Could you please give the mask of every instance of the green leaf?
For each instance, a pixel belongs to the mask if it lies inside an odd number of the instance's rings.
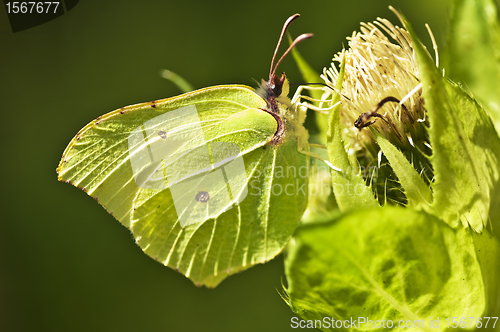
[[[446,51],[444,55],[446,74],[455,81],[464,83],[483,104],[494,121],[497,132],[500,132],[500,32],[495,2],[491,0],[454,0],[452,9]]]
[[[486,295],[487,293],[487,305],[484,316],[498,316],[500,309],[500,283],[498,282],[500,278],[500,244],[497,239],[487,230],[485,230],[480,234],[473,232],[472,233],[476,252],[481,269]],[[500,325],[497,325],[497,330],[500,326]]]
[[[307,62],[302,56],[297,49],[298,48],[293,48],[291,53],[297,65],[302,76],[306,83],[319,83],[323,82],[323,81],[314,69]],[[310,91],[312,97],[316,99],[321,99],[322,92],[318,90],[314,91]],[[290,44],[293,42],[289,34],[288,39]]]
[[[337,203],[341,211],[345,211],[353,208],[372,207],[379,206],[370,188],[365,183],[358,169],[358,164],[354,165],[350,163],[349,158],[344,146],[344,138],[342,133],[344,128],[340,116],[340,103],[330,111],[328,121],[327,142],[327,146],[330,162],[335,166],[341,169],[343,172],[332,171],[332,183]],[[342,83],[345,64],[343,60],[341,67],[336,88],[340,91],[342,87]],[[337,103],[340,99],[339,94],[334,94],[332,104]]]
[[[447,222],[453,227],[459,224],[459,219],[464,225],[470,224],[475,231],[481,232],[484,226],[488,224],[491,213],[490,208],[490,201],[493,193],[498,192],[500,149],[500,142],[489,117],[478,103],[457,85],[443,78],[426,49],[418,39],[409,23],[404,21],[405,26],[411,35],[419,64],[420,76],[423,86],[423,94],[430,124],[429,133],[433,153],[431,159],[435,174],[435,181],[432,185],[434,196],[433,207],[439,217]]]
[[[319,160],[315,160],[315,164],[312,165],[309,180],[309,195],[308,206],[301,221],[306,223],[313,218],[313,219],[324,213],[328,217],[331,211],[338,210],[333,193],[331,189],[331,178],[329,168],[326,164]],[[296,48],[293,48],[291,53],[299,69],[303,78],[306,83],[321,83],[323,81],[314,69],[309,65]],[[328,122],[328,115],[308,110],[308,112],[313,113],[316,125],[320,133],[310,137],[311,141],[318,142],[322,144],[326,143],[326,137]],[[306,90],[312,98],[320,100],[323,93],[321,90]],[[326,159],[326,150],[322,148],[310,147],[311,152],[315,153]],[[288,33],[288,40],[291,45],[292,41]]]
[[[338,210],[333,193],[331,189],[331,177],[329,168],[326,164],[319,160],[315,160],[310,169],[309,184],[309,194],[308,205],[301,222],[306,223],[319,217],[324,214],[329,219],[330,212]],[[315,70],[309,65],[296,48],[293,48],[291,53],[301,73],[302,77],[306,83],[318,83],[323,81]],[[308,112],[315,112],[313,114],[319,133],[310,137],[313,142],[326,143],[326,136],[328,120],[327,115],[309,110]],[[320,100],[322,96],[322,91],[318,90],[307,90],[307,92],[312,98]],[[329,158],[324,156],[326,151],[322,148],[314,147],[310,147],[311,152],[319,155],[324,158]],[[292,40],[289,34],[286,34],[291,45]]]
[[[293,241],[289,246],[289,254],[285,263],[288,286],[288,302],[292,309],[304,319],[313,320],[329,317],[339,320],[361,317],[366,317],[373,321],[391,320],[396,326],[392,331],[408,331],[397,327],[399,320],[423,321],[424,330],[430,331],[429,320],[440,318],[440,328],[434,330],[446,330],[445,318],[450,317],[481,317],[486,309],[485,289],[481,277],[482,271],[476,255],[472,232],[466,228],[453,229],[435,217],[424,212],[400,207],[387,206],[383,208],[363,210],[348,214],[328,223],[307,225],[298,229]],[[384,330],[358,325],[354,330]],[[490,253],[498,255],[498,243],[494,243],[496,249]],[[323,326],[323,330],[335,330],[327,328]],[[493,238],[484,241],[497,241]]]
[[[397,147],[392,144],[377,131],[370,128],[383,152],[400,182],[407,198],[409,207],[427,210],[432,200],[432,195],[430,189],[415,169]]]
[[[500,231],[500,139],[495,134],[495,130],[490,118],[486,113],[481,105],[478,103],[458,85],[450,81],[446,81],[445,86],[453,103],[457,118],[461,120],[464,125],[464,129],[472,154],[471,158],[473,162],[471,166],[475,169],[475,173],[462,174],[462,176],[471,176],[476,175],[479,183],[475,188],[475,194],[476,199],[481,199],[486,209],[488,208],[486,218],[482,220],[483,224],[491,222],[494,233]],[[480,206],[479,202],[476,206]]]
[[[329,167],[323,162],[317,162],[310,166],[309,179],[308,186],[309,190],[307,207],[301,220],[301,223],[318,222],[318,220],[329,220],[332,215],[340,213],[332,190],[331,172]]]
[[[166,69],[161,71],[161,76],[166,79],[170,81],[176,85],[182,93],[185,93],[193,91],[194,89],[192,85],[189,82],[179,75],[169,70],[166,70]]]

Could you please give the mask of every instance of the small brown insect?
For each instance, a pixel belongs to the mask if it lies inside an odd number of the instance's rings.
[[[205,191],[200,191],[196,194],[195,198],[198,202],[205,203],[209,201],[210,197],[209,193]]]
[[[159,131],[158,134],[162,139],[166,139],[167,135],[168,134],[164,131]]]
[[[388,102],[393,102],[400,103],[400,100],[394,97],[390,96],[383,99],[376,105],[372,111],[366,112],[360,115],[356,121],[354,122],[354,126],[360,130],[365,127],[367,127],[374,123],[375,123],[376,119],[369,121],[371,118],[376,117],[380,118],[390,125],[391,125],[385,118],[383,115],[376,113],[380,108]],[[408,116],[408,112],[404,104],[400,105]]]

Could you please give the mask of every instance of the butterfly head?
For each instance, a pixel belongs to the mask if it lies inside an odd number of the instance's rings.
[[[268,81],[262,80],[258,93],[267,101],[271,99],[277,99],[280,97],[287,98],[289,91],[289,83],[285,73],[282,73],[281,76],[272,76]]]
[[[285,92],[285,97],[288,93],[288,91],[284,91],[283,92],[284,89],[287,90],[288,86],[288,82],[285,73],[282,73],[279,77],[275,75],[271,77],[268,83],[269,87],[269,88],[276,97],[278,97],[282,95],[282,93]]]

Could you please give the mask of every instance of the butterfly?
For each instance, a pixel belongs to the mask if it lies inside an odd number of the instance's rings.
[[[280,253],[291,237],[306,207],[309,156],[299,151],[307,151],[308,132],[304,127],[305,111],[297,106],[296,98],[288,99],[289,84],[284,73],[276,75],[277,68],[284,57],[300,41],[310,38],[312,33],[298,36],[274,66],[278,50],[288,25],[300,15],[296,13],[285,22],[272,59],[269,80],[261,83],[258,90],[242,85],[224,85],[205,88],[170,98],[124,107],[99,117],[82,128],[68,145],[57,168],[58,179],[82,189],[132,232],[137,244],[152,258],[180,272],[200,286],[214,287],[229,275],[270,260]]]

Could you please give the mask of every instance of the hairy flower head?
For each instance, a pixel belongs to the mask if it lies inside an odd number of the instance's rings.
[[[341,93],[341,103],[340,110],[350,153],[355,155],[362,166],[378,164],[380,171],[377,179],[370,178],[370,182],[375,182],[375,189],[379,194],[387,189],[387,181],[398,182],[389,169],[383,170],[384,161],[370,128],[388,139],[404,153],[417,170],[424,173],[427,181],[432,180],[432,169],[428,159],[432,152],[428,140],[425,104],[422,94],[422,85],[419,79],[419,69],[411,39],[407,31],[384,19],[378,18],[374,23],[362,23],[359,32],[355,32],[348,39],[348,49],[336,55],[330,68],[324,70],[322,77],[329,86],[334,86],[339,74],[336,63],[341,63],[345,58],[345,68]],[[395,201],[404,203],[404,197],[392,197]]]

